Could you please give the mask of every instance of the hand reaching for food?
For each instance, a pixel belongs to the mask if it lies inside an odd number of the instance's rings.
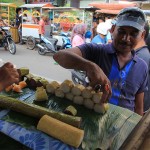
[[[9,62],[5,63],[0,67],[0,91],[1,91],[7,87],[13,84],[14,83],[18,83],[19,81],[19,74],[17,70],[13,64]]]

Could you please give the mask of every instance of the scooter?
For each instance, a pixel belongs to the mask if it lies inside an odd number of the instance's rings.
[[[13,40],[9,31],[10,27],[5,27],[1,26],[0,29],[0,47],[4,47],[7,51],[8,49],[11,54],[15,54],[16,52],[16,46],[14,41]]]
[[[85,86],[88,86],[88,82],[90,82],[88,80],[85,72],[80,70],[71,70],[72,80],[75,84],[81,84]]]
[[[71,48],[72,47],[71,42],[69,38],[69,33],[67,32],[62,32],[61,31],[60,36],[62,36],[62,39],[63,43],[60,49],[64,49]]]
[[[38,48],[38,53],[41,55],[45,55],[47,53],[56,53],[58,51],[57,44],[58,40],[57,39],[44,36],[41,36],[40,38],[40,42],[37,44],[36,45]]]

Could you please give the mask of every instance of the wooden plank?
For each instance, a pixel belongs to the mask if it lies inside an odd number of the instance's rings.
[[[144,141],[148,135],[150,131],[150,110],[149,110],[140,121],[132,131],[128,137],[125,141],[120,148],[120,150],[140,150],[140,147],[142,146],[142,142],[144,145]],[[145,143],[147,143],[146,140]],[[143,150],[143,148],[141,149],[142,150]]]

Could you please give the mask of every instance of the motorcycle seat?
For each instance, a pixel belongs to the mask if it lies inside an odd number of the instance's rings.
[[[49,40],[52,44],[56,45],[58,41],[58,39],[54,38],[46,37],[48,41]]]

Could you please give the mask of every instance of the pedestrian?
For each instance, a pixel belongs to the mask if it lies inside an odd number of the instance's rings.
[[[107,42],[107,38],[106,37],[108,33],[108,30],[104,22],[103,22],[99,23],[99,25],[97,27],[97,32],[98,34],[93,38],[91,42],[93,43],[102,44],[106,44]]]
[[[91,42],[92,32],[88,30],[87,32],[86,30],[85,37],[85,43],[90,43]]]
[[[39,22],[39,33],[40,37],[43,36],[44,36],[45,32],[45,22],[47,18],[46,15],[42,14],[41,17],[40,21]]]
[[[150,53],[147,45],[146,44],[146,40],[149,34],[149,26],[148,21],[145,26],[145,29],[146,33],[144,37],[143,35],[143,37],[140,41],[136,46],[135,49],[134,47],[136,53],[138,57],[142,58],[146,63],[148,66],[148,74],[149,72],[148,79],[148,91],[145,91],[144,94],[144,110],[145,114],[146,112],[150,107]]]
[[[147,88],[148,68],[145,62],[136,55],[133,49],[142,38],[145,34],[144,28],[146,21],[145,15],[142,10],[136,7],[129,7],[131,8],[126,8],[120,11],[120,12],[117,16],[116,24],[112,28],[112,34],[113,40],[111,44],[96,44],[90,43],[86,44],[73,48],[58,52],[58,53],[54,54],[53,58],[63,67],[69,69],[74,69],[81,70],[85,71],[88,78],[90,82],[89,83],[93,88],[97,85],[100,84],[102,88],[103,92],[101,102],[103,103],[109,101],[109,103],[122,107],[126,108],[142,116],[143,114],[143,106],[144,92]]]
[[[92,25],[92,30],[91,28],[92,34],[92,38],[91,36],[92,40],[97,34],[97,27],[99,23],[100,22],[96,19],[94,19]]]
[[[75,47],[81,45],[85,43],[85,36],[84,38],[87,27],[85,24],[76,24],[73,28],[71,36],[71,41],[72,47]]]
[[[19,40],[19,44],[23,45],[21,44],[23,44],[22,37],[22,13],[21,9],[18,9],[16,17],[16,26],[18,29]]]

